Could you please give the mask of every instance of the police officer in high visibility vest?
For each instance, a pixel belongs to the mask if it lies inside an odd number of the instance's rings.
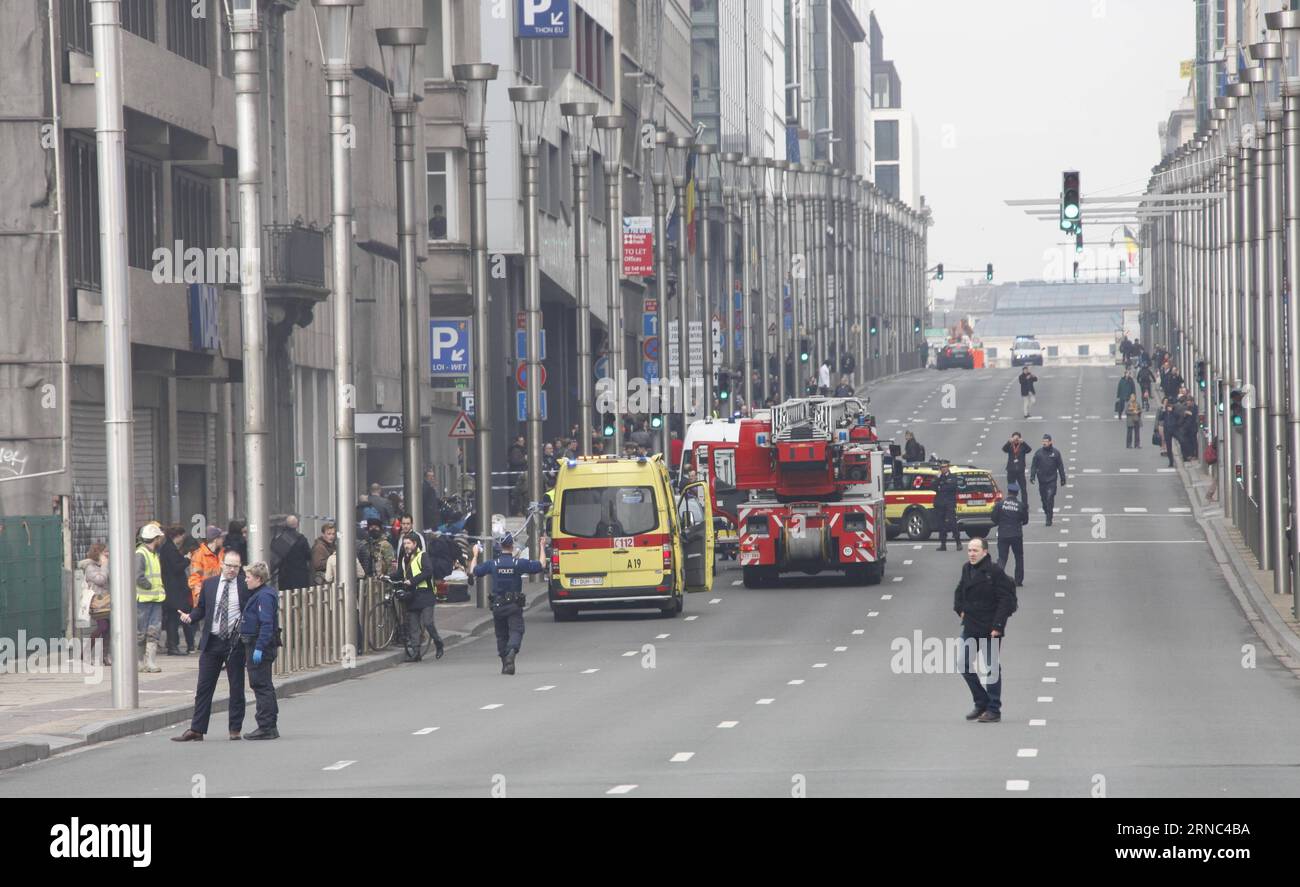
[[[502,661],[502,674],[515,675],[515,658],[520,650],[525,628],[523,614],[524,597],[521,587],[521,575],[543,572],[543,564],[535,560],[515,558],[513,552],[513,537],[507,534],[500,542],[501,553],[499,557],[478,564],[482,552],[481,545],[475,545],[472,572],[475,577],[493,576],[490,603],[493,615],[499,656]]]
[[[140,534],[141,542],[135,551],[135,585],[137,604],[137,643],[144,642],[144,659],[138,670],[147,673],[158,673],[162,670],[155,661],[157,647],[161,632],[163,602],[165,598],[165,590],[162,578],[161,563],[158,553],[164,538],[164,533],[157,524],[150,523],[143,527]]]

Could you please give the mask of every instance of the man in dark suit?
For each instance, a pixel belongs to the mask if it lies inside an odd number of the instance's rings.
[[[229,739],[240,740],[245,708],[245,655],[239,632],[240,617],[251,596],[241,569],[242,563],[238,553],[228,548],[223,555],[221,574],[202,583],[198,604],[192,611],[179,613],[180,620],[187,624],[206,619],[199,646],[200,654],[194,713],[190,728],[172,740],[177,742],[202,741],[208,728],[213,695],[222,670],[226,672],[229,683]]]

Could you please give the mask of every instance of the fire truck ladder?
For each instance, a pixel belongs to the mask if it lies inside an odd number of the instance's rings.
[[[859,397],[841,398],[802,398],[789,400],[772,408],[772,441],[809,440],[835,440],[836,429],[850,425],[852,418],[866,410]]]

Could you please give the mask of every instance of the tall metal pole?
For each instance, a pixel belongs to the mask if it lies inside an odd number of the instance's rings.
[[[800,270],[807,267],[799,257],[800,253],[798,217],[800,194],[798,164],[788,161],[784,164],[787,201],[787,235],[786,272],[790,277],[791,329],[787,354],[791,364],[791,382],[793,390],[788,386],[784,398],[798,396],[800,390],[800,343],[803,321],[801,299],[805,284]]]
[[[713,415],[715,394],[713,348],[715,340],[713,330],[713,316],[715,309],[715,300],[713,294],[713,267],[711,259],[711,205],[713,182],[712,176],[714,145],[696,145],[697,163],[697,190],[700,196],[700,220],[701,261],[703,267],[701,301],[703,308],[701,315],[703,343],[704,395],[704,416]]]
[[[692,384],[692,368],[689,361],[689,329],[692,283],[688,274],[688,225],[686,199],[687,181],[684,168],[678,169],[678,162],[674,161],[672,173],[676,206],[677,264],[677,374],[676,378],[678,405],[682,418],[682,439],[685,440],[685,428],[689,423],[686,409],[688,385]],[[684,154],[690,147],[690,139],[678,136],[673,138],[675,147]],[[672,451],[665,449],[665,457]],[[671,423],[665,421],[666,429]]]
[[[601,116],[594,119],[601,148],[605,177],[607,273],[607,296],[606,319],[609,343],[609,378],[614,381],[616,401],[613,446],[613,453],[621,456],[624,436],[623,423],[624,402],[626,394],[626,371],[623,348],[624,336],[622,317],[621,266],[621,216],[619,205],[621,191],[623,118],[619,116]]]
[[[771,326],[770,297],[768,290],[769,269],[764,236],[766,227],[766,195],[772,162],[770,158],[760,158],[755,161],[754,169],[758,174],[752,178],[752,194],[754,201],[755,248],[758,271],[758,284],[760,307],[759,326],[757,340],[761,365],[760,374],[761,381],[760,390],[763,403],[767,402],[771,395],[770,385],[769,332]]]
[[[1255,295],[1253,306],[1254,320],[1253,324],[1255,397],[1252,413],[1252,437],[1258,513],[1256,551],[1260,570],[1273,568],[1269,548],[1272,512],[1271,500],[1276,491],[1271,490],[1267,474],[1267,412],[1265,403],[1268,381],[1268,369],[1265,350],[1268,335],[1266,307],[1270,296],[1271,283],[1268,254],[1269,195],[1268,182],[1270,161],[1265,146],[1264,121],[1256,120],[1253,215]],[[1256,91],[1264,88],[1262,84],[1255,84]]]
[[[812,240],[815,268],[816,284],[814,288],[816,356],[812,371],[818,375],[821,363],[829,358],[827,332],[830,315],[829,277],[826,259],[826,192],[828,175],[827,165],[823,160],[815,163],[816,173],[812,190],[813,199]]]
[[[776,354],[778,369],[778,379],[776,392],[777,402],[784,402],[788,396],[786,381],[785,293],[787,284],[788,248],[783,248],[785,225],[783,221],[784,202],[784,162],[772,161],[772,182],[774,226],[772,266],[775,270],[776,284]]]
[[[742,167],[739,200],[742,228],[742,333],[743,337],[742,362],[744,380],[745,404],[751,416],[754,410],[753,354],[755,347],[754,325],[751,307],[752,279],[752,235],[749,205],[746,198],[750,185],[750,169],[755,162],[762,162],[746,156],[741,162]]]
[[[241,264],[242,347],[245,417],[244,435],[249,562],[269,561],[269,507],[267,495],[267,443],[268,437],[266,316],[260,257],[261,239],[259,133],[260,75],[260,24],[256,2],[248,9],[236,9],[230,23],[235,81],[240,250]]]
[[[589,195],[588,179],[590,156],[589,144],[591,121],[598,107],[594,102],[561,103],[560,112],[569,122],[572,145],[570,161],[572,166],[574,210],[573,236],[574,240],[574,285],[578,355],[579,435],[579,452],[585,456],[591,456],[592,434],[592,416],[595,404],[592,359],[589,272],[588,223],[587,219]]]
[[[474,320],[475,464],[476,468],[475,512],[478,516],[479,535],[484,536],[490,532],[492,514],[493,414],[495,395],[490,357],[491,335],[489,313],[489,289],[487,240],[486,152],[487,132],[483,118],[487,84],[498,76],[497,65],[480,63],[452,66],[456,79],[464,83],[467,93],[465,129],[469,151],[470,223]],[[486,607],[487,582],[476,583],[476,607]]]
[[[1264,465],[1268,475],[1265,484],[1271,488],[1269,525],[1271,533],[1267,540],[1273,572],[1273,590],[1276,595],[1290,594],[1290,572],[1286,565],[1288,546],[1286,535],[1286,508],[1281,495],[1286,483],[1286,469],[1283,370],[1284,319],[1283,292],[1284,288],[1282,222],[1283,213],[1282,107],[1280,102],[1268,107],[1265,152],[1268,157],[1267,184],[1270,196],[1267,229],[1269,244],[1269,287],[1263,313],[1266,319],[1266,370],[1267,454]],[[1276,47],[1280,58],[1280,44],[1266,44]]]
[[[734,372],[736,366],[735,353],[735,331],[733,327],[735,308],[733,303],[734,297],[735,252],[733,218],[735,213],[735,187],[729,182],[737,175],[736,166],[743,157],[739,153],[728,152],[722,154],[720,158],[723,165],[723,227],[725,272],[723,276],[724,290],[722,296],[723,308],[724,354],[725,366],[728,372]]]
[[[1286,318],[1285,346],[1289,359],[1285,382],[1288,390],[1287,439],[1291,465],[1288,486],[1292,530],[1288,550],[1292,572],[1291,589],[1300,588],[1300,577],[1295,571],[1300,570],[1300,528],[1297,524],[1297,510],[1300,506],[1300,359],[1300,316],[1297,287],[1297,271],[1300,267],[1300,80],[1291,76],[1300,47],[1300,11],[1288,10],[1270,14],[1267,20],[1270,27],[1282,28],[1286,41],[1288,75],[1282,87],[1284,108],[1285,192],[1287,273],[1285,282]],[[1293,599],[1293,614],[1300,619],[1300,601]]]
[[[672,387],[669,383],[668,366],[668,346],[669,314],[667,302],[667,257],[666,248],[667,178],[663,173],[652,175],[655,223],[654,244],[654,257],[658,318],[659,348],[658,354],[659,410],[662,417],[660,432],[660,448],[664,459],[669,460],[671,451],[671,442],[669,417],[673,408],[671,397]],[[665,152],[673,136],[665,131],[661,130],[656,133],[656,152]]]
[[[91,0],[92,41],[98,76],[95,80],[97,162],[105,356],[105,424],[107,451],[108,507],[108,547],[116,567],[110,570],[110,595],[113,616],[110,627],[112,700],[115,708],[138,708],[138,694],[134,574],[132,462],[133,434],[132,371],[130,336],[130,295],[128,278],[125,167],[125,132],[123,102],[119,0]]]
[[[1238,171],[1239,155],[1238,134],[1230,122],[1227,131],[1228,141],[1226,151],[1224,186],[1227,197],[1222,202],[1223,279],[1222,306],[1225,354],[1222,400],[1225,406],[1222,427],[1220,467],[1220,495],[1226,519],[1235,522],[1237,515],[1236,485],[1234,467],[1238,454],[1237,438],[1231,423],[1230,400],[1229,391],[1237,386],[1239,378],[1238,329],[1238,313],[1236,308],[1238,288],[1237,265],[1237,224],[1239,217],[1238,201],[1239,197]]]
[[[351,184],[351,117],[350,84],[352,73],[349,63],[332,64],[327,56],[324,67],[328,95],[331,144],[332,216],[331,229],[335,355],[335,437],[337,576],[343,592],[344,649],[354,655],[358,649],[357,580],[353,565],[357,559],[357,522],[352,519],[357,495],[354,411],[356,402],[354,384],[352,336],[353,297],[352,292],[352,226],[353,208]]]
[[[833,220],[836,270],[834,294],[836,309],[833,327],[834,351],[831,382],[833,390],[838,384],[838,379],[842,372],[847,337],[849,278],[847,259],[846,189],[847,185],[845,172],[838,168],[834,171],[833,188]]]

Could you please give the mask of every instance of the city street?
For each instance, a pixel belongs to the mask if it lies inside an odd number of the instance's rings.
[[[1209,550],[1180,477],[1151,444],[1151,419],[1144,421],[1141,449],[1124,449],[1124,428],[1111,411],[1120,367],[1038,366],[1036,414],[1023,420],[1015,370],[917,370],[869,386],[882,439],[911,429],[931,454],[992,470],[1005,491],[1003,442],[1017,429],[1034,448],[1050,432],[1066,461],[1069,483],[1058,490],[1056,523],[1045,528],[1036,486],[1027,491],[1026,580],[1003,647],[1003,722],[968,724],[969,693],[957,674],[895,674],[891,644],[960,633],[952,595],[965,556],[900,537],[889,541],[885,579],[877,586],[851,586],[831,576],[785,578],[777,588],[745,590],[734,562],[722,561],[711,593],[689,596],[683,616],[584,613],[575,623],[554,623],[545,605],[531,611],[515,677],[501,676],[490,633],[452,647],[442,661],[401,666],[282,700],[276,743],[227,742],[220,714],[206,743],[170,743],[185,725],[90,747],[0,773],[0,797],[51,795],[187,797],[200,782],[208,796],[799,796],[1065,796],[1262,797],[1300,794],[1300,753],[1286,740],[1300,731],[1299,683],[1268,651],[1243,615]],[[1256,667],[1242,667],[1251,647]]]

